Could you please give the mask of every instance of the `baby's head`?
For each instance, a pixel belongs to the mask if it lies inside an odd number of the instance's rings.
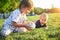
[[[45,24],[47,21],[48,17],[47,13],[42,13],[40,16],[40,23]]]

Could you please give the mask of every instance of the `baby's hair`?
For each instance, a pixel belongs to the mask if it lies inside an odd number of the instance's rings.
[[[31,10],[33,8],[33,4],[32,0],[21,0],[19,7],[20,9],[21,7],[21,6],[30,8]]]
[[[41,16],[44,17],[42,16],[46,17],[47,20],[48,18],[48,14],[47,13],[43,13],[39,15]]]

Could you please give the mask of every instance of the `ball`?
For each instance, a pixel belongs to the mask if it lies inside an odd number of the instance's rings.
[[[35,25],[36,27],[35,23],[31,22],[30,21],[27,25],[32,29],[35,29]]]

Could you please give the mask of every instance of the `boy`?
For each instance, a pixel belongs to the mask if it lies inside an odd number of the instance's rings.
[[[48,17],[49,16],[45,13],[43,13],[40,15],[40,19],[35,22],[36,26],[36,28],[42,28],[42,27],[46,29],[48,29],[47,25],[46,25]]]
[[[32,0],[21,0],[21,2],[18,9],[14,10],[9,17],[9,19],[8,17],[6,21],[5,21],[3,29],[1,31],[1,35],[3,36],[7,36],[8,35],[15,30],[18,31],[20,30],[18,29],[22,27],[24,30],[26,27],[27,30],[31,30],[30,27],[25,24],[26,20],[26,15],[29,11],[30,13],[30,11],[33,7],[33,5]]]

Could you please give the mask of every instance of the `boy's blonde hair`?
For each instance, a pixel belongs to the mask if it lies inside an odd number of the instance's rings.
[[[46,20],[48,20],[48,14],[47,13],[44,13],[40,14],[40,18],[42,15],[42,17],[46,17]]]
[[[19,7],[20,9],[22,6],[26,8],[26,7],[31,9],[35,8],[34,7],[32,0],[21,0]]]

